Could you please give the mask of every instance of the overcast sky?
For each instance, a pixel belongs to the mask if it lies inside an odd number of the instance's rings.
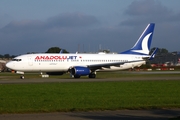
[[[156,23],[155,30],[151,47],[165,48],[171,52],[174,51],[180,51],[180,0],[0,0],[0,54],[7,54],[14,55],[25,54],[28,52],[46,52],[51,47],[57,47],[65,49],[70,52],[75,52],[79,50],[81,52],[96,52],[100,49],[109,49],[115,52],[120,52],[131,48],[139,37],[148,23]]]

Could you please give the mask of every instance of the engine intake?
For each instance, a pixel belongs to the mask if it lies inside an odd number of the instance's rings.
[[[71,72],[72,75],[79,76],[85,76],[90,74],[90,69],[86,67],[78,66],[74,67],[73,67],[70,72]]]

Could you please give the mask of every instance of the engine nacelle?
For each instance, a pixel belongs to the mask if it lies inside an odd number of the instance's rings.
[[[90,69],[86,67],[78,66],[74,67],[73,67],[70,71],[72,75],[81,76],[85,76],[90,74]]]

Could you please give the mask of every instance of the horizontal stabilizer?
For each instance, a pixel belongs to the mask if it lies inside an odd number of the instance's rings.
[[[149,57],[143,57],[144,60],[150,60],[154,59],[156,54],[158,50],[158,49],[157,47]]]
[[[159,49],[157,48],[156,48],[151,55],[149,59],[150,60],[154,59],[156,54]]]

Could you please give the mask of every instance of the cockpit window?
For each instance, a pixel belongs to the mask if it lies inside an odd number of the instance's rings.
[[[14,59],[11,61],[21,61],[21,59]]]

